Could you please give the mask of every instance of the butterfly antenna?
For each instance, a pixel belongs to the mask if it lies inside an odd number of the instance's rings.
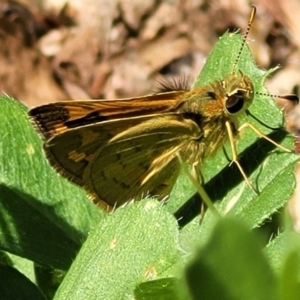
[[[259,92],[255,92],[256,95],[265,96],[274,98],[278,98],[286,100],[293,102],[294,105],[298,105],[299,103],[299,97],[297,95],[293,94],[281,95],[265,93]]]
[[[247,40],[247,38],[249,34],[254,18],[256,14],[256,7],[254,6],[252,6],[252,8],[249,19],[247,28],[245,33],[243,39],[241,46],[234,63],[233,66],[233,73],[240,59],[242,52]]]
[[[298,96],[294,94],[282,95],[271,94],[267,93],[257,92],[249,91],[257,95],[270,97],[275,98],[280,98],[289,101],[293,102],[293,105],[298,105],[299,103],[299,98]],[[254,115],[247,109],[246,112],[246,114],[250,116],[263,126],[272,130],[277,130],[282,128],[280,127],[272,127],[268,125],[262,121]]]

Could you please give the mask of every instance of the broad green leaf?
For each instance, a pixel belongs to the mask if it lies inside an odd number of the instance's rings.
[[[216,300],[214,299],[224,300],[226,299],[235,300],[257,299],[255,300],[275,299],[276,295],[276,279],[261,248],[261,245],[257,238],[247,229],[243,223],[239,222],[234,219],[224,218],[217,223],[207,244],[200,249],[194,258],[189,264],[186,270],[186,281],[193,299]]]
[[[300,252],[300,234],[289,230],[285,230],[269,243],[267,247],[265,248],[265,252],[269,259],[271,265],[275,272],[279,275],[283,268],[283,264],[285,260],[285,257],[289,256],[291,252]],[[300,267],[298,270],[298,276],[300,280]]]
[[[40,265],[39,265],[35,263],[34,267],[35,275],[35,281],[37,285],[42,292],[46,297],[48,299],[53,299],[54,295],[56,292],[59,286],[63,280],[65,275],[65,272],[63,271]]]
[[[279,279],[280,279],[279,284],[279,300],[298,300],[300,296],[299,270],[300,270],[300,247],[295,251],[291,251],[285,260]]]
[[[35,283],[35,282],[34,263],[31,261],[21,257],[9,253],[8,255],[12,262],[12,266],[18,270],[22,273],[30,280]]]
[[[15,299],[30,300],[34,299],[37,300],[44,300],[46,299],[34,284],[20,272],[12,267],[7,265],[0,264],[0,294],[1,299],[6,300],[17,300]]]
[[[173,277],[168,278],[163,278],[155,280],[144,282],[140,284],[135,288],[134,294],[136,300],[188,300],[187,295],[183,296],[178,295],[178,289],[179,289],[178,285],[180,284],[179,280]]]
[[[0,252],[0,264],[4,264],[6,265],[13,266],[13,262],[9,255],[8,254],[8,253],[1,251]]]
[[[176,263],[180,257],[180,252],[178,244],[178,231],[175,219],[157,201],[151,200],[146,200],[120,208],[102,222],[93,230],[84,244],[75,261],[72,265],[56,295],[55,300],[70,299],[118,299],[128,299],[133,293],[135,286],[144,281],[157,278]]]

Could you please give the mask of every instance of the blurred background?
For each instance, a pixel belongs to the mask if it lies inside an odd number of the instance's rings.
[[[226,30],[245,32],[252,4],[256,5],[257,13],[247,42],[259,67],[266,69],[282,66],[265,82],[271,94],[280,94],[297,93],[300,80],[300,0],[294,0],[255,0],[251,2],[246,0],[115,0],[36,0],[8,1],[0,0],[0,92],[16,98],[30,107],[66,99],[113,98],[131,97],[155,91],[155,83],[162,77],[178,77],[187,76],[192,81],[200,71],[206,59],[217,40]],[[285,107],[288,130],[295,134],[295,146],[299,150],[298,139],[300,124],[299,107]],[[295,221],[295,227],[300,230],[300,207],[296,200],[300,197],[297,191],[289,207]],[[300,168],[296,166],[295,174],[300,183]],[[279,104],[285,106],[286,102],[278,100]]]

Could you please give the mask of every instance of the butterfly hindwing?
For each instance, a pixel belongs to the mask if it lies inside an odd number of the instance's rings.
[[[178,175],[180,167],[177,155],[191,143],[202,133],[196,123],[177,114],[158,117],[150,118],[133,127],[121,132],[109,141],[106,145],[99,149],[90,162],[84,172],[84,186],[89,192],[110,205],[114,205],[118,206],[128,201],[150,195],[165,197],[172,188]]]

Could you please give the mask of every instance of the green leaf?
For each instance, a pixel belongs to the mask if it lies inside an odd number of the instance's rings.
[[[48,299],[53,299],[54,295],[64,278],[65,272],[51,268],[35,264],[34,268],[35,274],[35,280],[39,288],[46,297]]]
[[[8,254],[2,251],[0,251],[0,264],[4,264],[6,265],[13,266],[13,262]]]
[[[186,296],[184,297],[180,297],[177,292],[179,283],[179,280],[173,277],[174,278],[164,278],[150,281],[141,283],[135,288],[134,295],[134,299],[139,300],[187,300]]]
[[[295,188],[294,165],[299,160],[298,156],[287,153],[275,152],[265,158],[261,165],[255,173],[257,183],[259,187],[260,194],[256,195],[244,182],[234,191],[230,191],[224,199],[220,207],[222,211],[227,212],[231,215],[237,216],[248,223],[250,227],[256,227],[258,226],[271,215],[284,205],[291,197]],[[252,163],[250,159],[249,164]]]
[[[300,234],[296,232],[288,230],[285,230],[273,239],[268,245],[265,249],[265,252],[269,259],[271,265],[274,270],[278,275],[280,272],[283,268],[284,258],[290,255],[291,252],[300,252]],[[298,276],[300,279],[300,267],[298,270]]]
[[[35,283],[36,281],[34,269],[34,263],[31,261],[21,257],[9,253],[9,258],[10,258],[12,262],[12,266],[16,269],[22,273],[30,280]]]
[[[217,223],[207,244],[199,250],[195,257],[188,266],[186,272],[186,281],[193,299],[232,300],[236,299],[243,300],[275,299],[276,285],[276,279],[267,261],[257,237],[247,229],[243,223],[239,222],[234,219],[224,218]]]
[[[299,272],[300,268],[300,249],[298,246],[298,249],[290,252],[288,256],[286,258],[280,275],[279,295],[279,299],[282,300],[298,300],[300,296]]]
[[[41,141],[34,130],[27,117],[25,107],[12,99],[2,98],[0,116],[1,120],[0,129],[0,220],[0,247],[4,250],[49,266],[65,269],[70,265],[91,227],[101,219],[101,212],[87,199],[83,190],[70,183],[55,173],[48,164],[41,149]]]
[[[45,300],[45,298],[33,283],[21,273],[12,267],[7,265],[0,264],[0,291],[1,299],[10,300],[20,299],[25,300],[33,300],[31,299],[40,300]]]
[[[160,276],[178,261],[180,254],[178,247],[178,231],[175,219],[156,201],[152,200],[147,200],[138,202],[119,209],[107,218],[92,231],[82,248],[71,268],[65,278],[56,295],[55,300],[68,299],[119,299],[124,299],[133,293],[135,286],[146,280],[154,279]]]

